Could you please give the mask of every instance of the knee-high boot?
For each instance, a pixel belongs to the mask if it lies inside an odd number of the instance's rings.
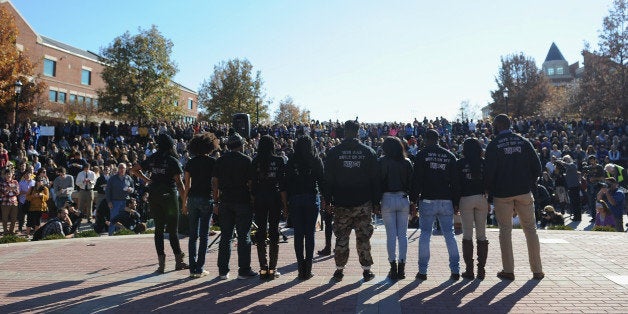
[[[465,265],[465,271],[461,275],[462,277],[467,279],[471,279],[471,280],[475,278],[474,274],[473,255],[473,241],[464,239],[463,238],[462,243],[463,258]],[[479,249],[478,252],[479,255]]]
[[[165,264],[166,256],[164,255],[158,255],[158,269],[155,271],[160,274],[166,273],[165,272]]]
[[[478,265],[477,263],[478,268],[477,275],[478,279],[484,279],[485,277],[485,266],[487,258],[489,241],[488,240],[480,241],[478,239],[477,244],[477,255]]]

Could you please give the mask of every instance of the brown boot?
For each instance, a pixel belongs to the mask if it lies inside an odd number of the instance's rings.
[[[175,262],[176,260],[175,270],[180,270],[189,269],[189,267],[183,260],[183,259],[185,255],[184,253],[180,253],[180,254],[175,255]]]
[[[473,241],[464,239],[463,238],[462,243],[463,259],[465,264],[466,270],[460,275],[464,278],[471,280],[475,278],[474,274],[473,255]]]
[[[166,273],[165,272],[165,262],[166,256],[164,255],[158,255],[158,269],[155,271],[160,274]]]
[[[477,273],[477,278],[480,279],[484,279],[485,277],[485,266],[487,258],[489,241],[487,240],[482,241],[478,240],[477,243],[477,264],[478,268]]]

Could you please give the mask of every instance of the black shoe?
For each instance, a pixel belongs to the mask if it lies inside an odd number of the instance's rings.
[[[415,277],[416,279],[421,280],[427,280],[427,275],[425,274],[417,273],[417,275]]]
[[[369,269],[363,271],[363,277],[365,282],[372,280],[375,276],[375,274]]]
[[[343,269],[338,269],[334,272],[333,277],[333,279],[337,280],[335,281],[340,281],[344,278]]]
[[[318,255],[325,256],[329,256],[331,253],[331,249],[328,247],[326,247],[316,253],[318,253]]]
[[[460,274],[458,273],[452,273],[450,277],[451,280],[454,281],[458,281],[460,278]]]

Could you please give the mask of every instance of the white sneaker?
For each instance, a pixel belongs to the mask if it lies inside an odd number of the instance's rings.
[[[221,275],[219,276],[220,280],[225,280],[229,279],[229,273],[225,273],[227,274]]]
[[[204,270],[200,273],[198,273],[196,274],[197,278],[199,278],[209,275],[209,272],[206,270]]]

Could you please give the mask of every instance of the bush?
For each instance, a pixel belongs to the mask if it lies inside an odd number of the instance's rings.
[[[4,235],[4,236],[0,238],[0,244],[16,243],[23,242],[27,242],[28,240],[26,238],[14,235]]]
[[[564,225],[554,225],[556,226],[551,226],[546,229],[551,230],[566,230],[573,231],[574,229],[572,227]]]
[[[41,239],[43,240],[54,240],[65,239],[65,236],[61,234],[52,234],[47,236],[43,238]]]
[[[88,230],[80,232],[79,232],[75,234],[75,238],[82,238],[95,237],[99,237],[100,235],[100,234],[93,230]]]
[[[614,232],[617,230],[613,227],[607,226],[596,226],[591,230],[593,231],[610,232]]]
[[[144,234],[153,234],[155,233],[155,229],[148,229],[143,232],[141,233]]]
[[[219,226],[214,225],[210,227],[210,231],[220,231],[220,226]]]
[[[137,234],[133,231],[128,229],[122,229],[114,233],[114,237],[115,236],[132,235]]]

